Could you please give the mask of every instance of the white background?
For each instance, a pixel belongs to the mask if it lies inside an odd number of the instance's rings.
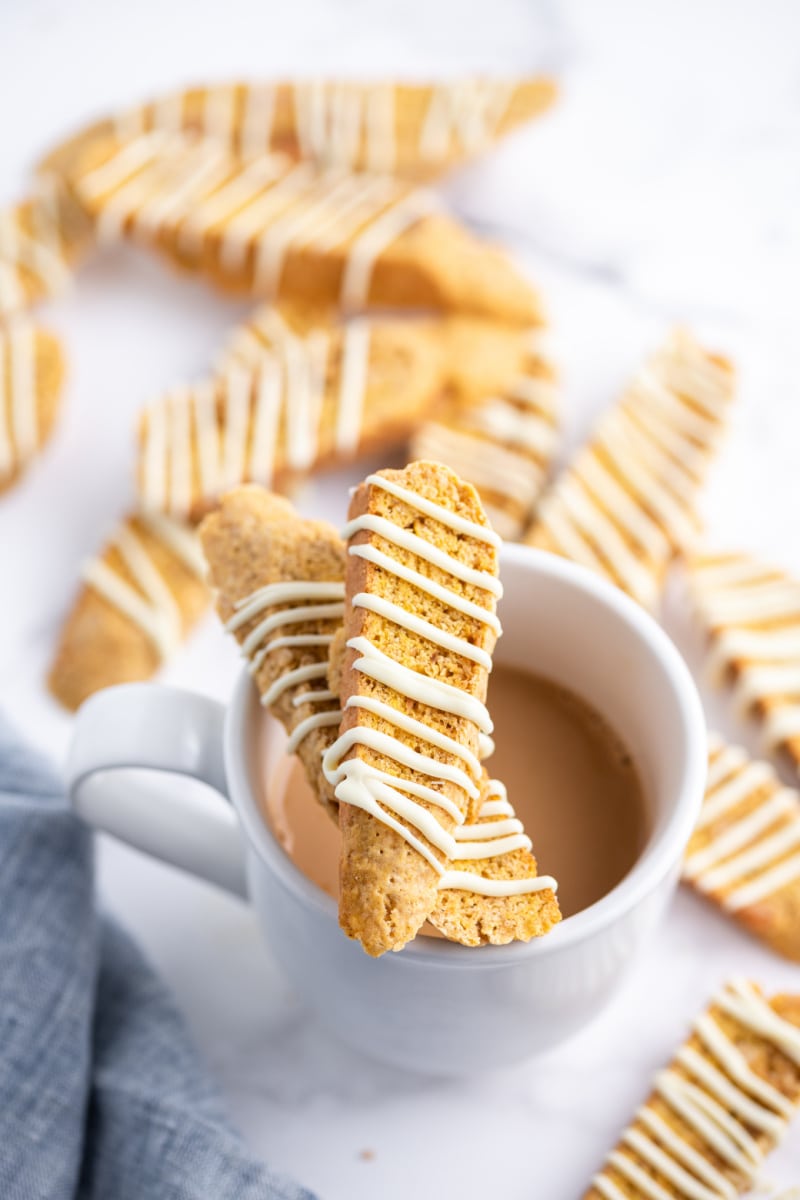
[[[512,246],[547,295],[563,368],[567,433],[572,444],[673,321],[684,321],[735,357],[742,370],[741,398],[733,431],[707,496],[709,537],[715,544],[756,549],[800,570],[800,388],[797,369],[800,249],[800,12],[790,0],[526,3],[522,0],[381,2],[140,0],[127,6],[100,0],[7,0],[0,4],[0,202],[18,197],[37,155],[86,119],[179,83],[242,77],[343,72],[393,76],[552,67],[563,77],[563,100],[554,114],[448,185],[458,210]],[[773,989],[800,985],[800,971],[767,953],[689,896],[680,894],[659,936],[610,1009],[571,1044],[534,1063],[469,1083],[429,1082],[371,1065],[334,1043],[298,1008],[258,942],[251,916],[236,903],[115,845],[101,847],[101,885],[106,902],[125,919],[172,985],[251,1145],[331,1200],[400,1200],[406,1196],[562,1200],[578,1196],[695,1011],[728,973],[747,972]],[[43,691],[42,679],[81,564],[130,501],[135,413],[167,386],[206,371],[228,326],[245,310],[167,272],[144,256],[122,249],[88,264],[72,293],[45,314],[68,342],[70,377],[62,419],[52,444],[23,484],[0,501],[0,702],[26,734],[57,756],[64,751],[70,724]],[[224,697],[236,670],[234,654],[210,620],[166,677]],[[769,1165],[774,1183],[800,1183],[800,1129]],[[307,509],[344,507],[344,489],[331,482],[300,497]],[[667,622],[696,666],[697,644],[675,602]],[[713,722],[733,730],[727,705],[711,704]]]

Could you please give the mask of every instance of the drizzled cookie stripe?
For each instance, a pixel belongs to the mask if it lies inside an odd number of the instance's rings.
[[[12,473],[36,452],[40,440],[36,370],[36,337],[34,327],[25,321],[15,321],[0,331],[0,479]]]
[[[646,606],[654,604],[662,570],[675,550],[691,544],[697,536],[696,496],[723,428],[733,392],[733,373],[715,361],[686,334],[677,333],[638,375],[621,401],[602,418],[593,438],[543,498],[529,541],[542,544],[610,578]]]
[[[363,725],[346,729],[323,755],[323,771],[340,801],[359,807],[395,831],[427,860],[439,876],[439,887],[456,887],[490,897],[534,892],[557,886],[549,877],[515,880],[488,880],[469,872],[452,872],[445,867],[448,860],[482,860],[531,846],[513,813],[500,826],[466,825],[459,806],[433,786],[386,772],[357,758],[346,758],[354,746],[364,746],[429,779],[454,783],[470,798],[477,801],[482,772],[479,758],[453,738],[373,697],[352,695],[345,707],[363,709],[455,758],[459,765],[444,763],[401,742],[397,737]],[[413,701],[472,722],[484,738],[491,734],[492,723],[484,704],[462,690],[396,662],[363,636],[350,639],[347,646],[357,653],[352,668]],[[377,532],[391,544],[408,549],[427,562],[496,596],[501,589],[491,573],[473,570],[419,536],[375,515],[365,514],[348,523],[342,535],[348,540],[361,530]],[[496,547],[500,541],[492,529],[467,519],[381,475],[369,475],[367,485],[383,489],[412,508],[463,535]],[[470,660],[479,662],[475,647],[463,639],[439,629],[375,595],[360,592],[352,599],[353,606],[373,611]],[[430,592],[430,580],[367,543],[349,547],[349,551],[415,584]],[[420,800],[449,815],[455,823],[455,834],[448,833]],[[497,629],[495,613],[472,606],[471,614]],[[457,609],[465,602],[445,587],[442,599]]]
[[[361,308],[368,302],[375,263],[390,245],[437,206],[431,193],[411,189],[387,176],[353,175],[337,168],[319,172],[305,162],[295,167],[281,157],[267,156],[242,162],[217,143],[157,131],[144,134],[118,148],[107,161],[82,175],[74,184],[79,195],[96,213],[99,233],[107,239],[126,231],[147,241],[171,241],[178,258],[191,251],[199,258],[211,234],[219,241],[218,264],[220,271],[236,274],[252,263],[254,292],[265,297],[278,295],[287,256],[300,249],[328,253],[347,248],[342,272],[341,303],[347,309]]]
[[[275,123],[279,90],[288,92],[298,153],[321,164],[388,174],[396,168],[398,156],[397,88],[392,84],[310,81],[283,86],[267,84],[205,88],[199,109],[187,103],[187,93],[170,94],[158,102],[119,115],[114,122],[117,134],[125,140],[151,129],[175,132],[197,132],[204,137],[221,140],[229,151],[237,150],[244,157],[269,151],[280,132]],[[431,165],[444,162],[460,150],[471,155],[483,149],[498,135],[517,86],[513,81],[468,79],[444,82],[428,88],[416,136],[416,151],[422,161]]]
[[[710,666],[713,677],[718,681],[732,677],[735,695],[742,713],[756,712],[762,723],[767,747],[773,749],[800,737],[800,581],[747,555],[706,555],[695,558],[690,567],[690,590],[697,614],[710,635]]]
[[[701,892],[713,895],[723,908],[733,913],[751,906],[800,881],[800,792],[782,786],[776,772],[766,763],[751,760],[741,747],[726,745],[717,737],[711,742],[709,773],[704,803],[683,869],[683,878]]]
[[[328,391],[326,370],[330,348],[329,336],[318,329],[303,339],[284,329],[271,348],[253,356],[253,367],[242,361],[251,355],[233,356],[220,379],[176,390],[147,410],[143,425],[142,470],[142,499],[146,508],[185,517],[198,495],[206,500],[247,479],[270,487],[279,467],[303,472],[313,465],[320,452],[320,439],[324,414],[332,410],[335,416],[332,450],[338,455],[351,456],[359,446],[369,367],[370,325],[360,319],[348,322],[344,331],[341,363],[334,389]]]
[[[53,217],[47,196],[31,200],[33,214],[39,218],[34,232],[27,232],[21,225],[19,208],[0,209],[0,314],[12,313],[26,306],[29,300],[25,279],[26,272],[30,278],[33,291],[32,297],[57,295],[69,283],[70,273],[58,240],[56,218]]]
[[[149,640],[163,662],[175,651],[182,638],[181,612],[175,597],[144,542],[127,522],[120,526],[106,548],[113,549],[120,555],[132,583],[102,556],[93,559],[86,563],[82,572],[83,581],[135,625]],[[138,518],[152,536],[163,543],[187,570],[198,578],[205,576],[204,559],[195,535],[191,530],[158,514],[142,514]]]
[[[241,653],[247,660],[250,673],[255,675],[270,654],[279,649],[299,649],[319,648],[319,661],[290,669],[276,679],[261,695],[261,704],[270,708],[287,690],[320,681],[326,685],[320,688],[310,686],[292,696],[292,707],[298,709],[308,703],[317,710],[302,719],[292,728],[287,745],[287,753],[295,753],[306,736],[314,729],[338,726],[342,715],[337,697],[327,686],[328,650],[344,613],[344,582],[291,581],[266,585],[237,602],[233,616],[226,622],[225,629],[234,634],[249,622],[262,617],[241,644]],[[320,621],[332,621],[331,633],[307,633],[302,627]]]
[[[781,1138],[796,1105],[780,1090],[757,1073],[711,1012],[701,1015],[693,1026],[704,1053],[687,1044],[680,1048],[672,1065],[655,1077],[655,1096],[725,1165],[719,1168],[658,1113],[651,1101],[638,1111],[636,1120],[624,1133],[617,1149],[608,1156],[606,1168],[592,1179],[593,1189],[607,1200],[627,1200],[630,1184],[647,1200],[673,1200],[675,1193],[690,1200],[733,1200],[740,1194],[739,1177],[752,1184],[766,1154],[750,1130],[766,1135],[770,1149]],[[748,1032],[776,1047],[796,1068],[800,1066],[800,1029],[778,1015],[751,983],[736,978],[725,987],[712,1003]],[[663,1179],[670,1191],[659,1183],[653,1172]],[[616,1180],[625,1181],[625,1190]]]
[[[534,365],[533,373],[521,377],[505,396],[495,397],[468,407],[448,421],[431,421],[422,426],[412,441],[411,458],[444,462],[459,475],[475,485],[493,527],[504,538],[515,539],[527,524],[534,505],[542,489],[558,439],[556,427],[557,391],[552,378],[544,377]],[[538,335],[532,335],[532,350],[538,346]]]

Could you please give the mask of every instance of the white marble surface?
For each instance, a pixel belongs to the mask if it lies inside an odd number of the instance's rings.
[[[563,362],[570,439],[578,439],[648,348],[674,320],[686,320],[735,356],[743,371],[742,397],[733,433],[708,493],[709,530],[716,543],[761,549],[798,569],[800,402],[795,356],[800,268],[800,10],[790,1],[623,3],[431,0],[265,3],[145,0],[124,7],[95,0],[31,0],[0,6],[1,201],[19,194],[30,162],[48,143],[86,117],[180,81],[290,72],[433,73],[552,65],[564,75],[564,98],[556,113],[450,184],[450,196],[462,211],[512,244],[548,296]],[[126,921],[173,987],[251,1145],[332,1200],[399,1200],[404,1196],[564,1200],[577,1196],[704,997],[731,971],[750,973],[771,988],[797,986],[799,972],[761,949],[686,894],[678,896],[658,939],[609,1010],[571,1044],[504,1074],[460,1084],[420,1080],[372,1065],[334,1043],[295,1005],[241,905],[116,845],[103,844],[99,861],[103,899]],[[47,698],[41,682],[80,562],[131,497],[132,425],[140,404],[176,379],[202,373],[240,309],[167,274],[147,258],[124,250],[91,263],[71,295],[47,314],[69,343],[71,374],[63,421],[43,461],[0,505],[0,702],[29,736],[58,756],[68,739],[69,722]],[[209,621],[165,677],[224,697],[236,670],[233,653]],[[800,1182],[800,1130],[796,1130],[768,1170],[776,1186]],[[668,623],[694,662],[697,648],[674,606]],[[709,702],[713,721],[730,727],[728,706]],[[324,503],[319,490],[309,489],[302,500],[310,510]]]

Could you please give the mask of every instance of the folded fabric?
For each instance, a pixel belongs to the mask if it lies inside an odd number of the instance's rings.
[[[68,809],[60,784],[46,763],[19,742],[0,717],[0,1195],[5,1200],[201,1200],[313,1200],[312,1195],[253,1158],[226,1119],[220,1097],[206,1073],[170,995],[126,933],[96,910],[94,897],[91,835]]]

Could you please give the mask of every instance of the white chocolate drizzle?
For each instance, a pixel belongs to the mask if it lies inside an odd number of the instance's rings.
[[[654,1090],[658,1099],[734,1173],[737,1184],[741,1174],[751,1184],[765,1154],[749,1130],[755,1129],[775,1143],[782,1135],[795,1106],[784,1093],[752,1069],[734,1041],[714,1016],[706,1012],[695,1021],[695,1030],[703,1046],[704,1054],[685,1044],[676,1054],[676,1064],[656,1075]],[[741,1191],[722,1169],[718,1168],[659,1113],[650,1102],[638,1111],[635,1122],[622,1134],[621,1145],[608,1156],[608,1166],[593,1179],[593,1187],[607,1200],[625,1200],[627,1194],[609,1173],[609,1169],[649,1200],[671,1200],[675,1192],[689,1200],[735,1200]],[[800,1065],[800,1030],[777,1013],[748,981],[734,978],[712,1002],[745,1029],[776,1047],[796,1065]],[[670,1185],[670,1191],[659,1183],[652,1171]]]
[[[755,713],[762,725],[767,748],[774,749],[800,736],[800,582],[780,571],[745,555],[699,556],[692,565],[690,588],[695,611],[711,637],[709,663],[711,676],[718,681],[731,677],[738,706],[743,714]]]
[[[123,144],[106,161],[74,180],[79,197],[96,213],[99,236],[110,240],[125,231],[148,242],[165,240],[179,257],[190,252],[200,268],[208,265],[202,251],[214,257],[213,269],[238,278],[251,263],[253,291],[262,296],[277,296],[289,257],[297,251],[312,250],[320,254],[342,253],[341,296],[344,308],[361,309],[368,302],[374,266],[385,250],[436,206],[431,193],[412,189],[386,175],[354,175],[337,167],[320,171],[308,162],[293,166],[288,160],[272,155],[240,160],[220,142],[156,130]]]
[[[706,794],[696,829],[710,834],[701,846],[690,851],[684,862],[683,877],[701,892],[713,895],[725,909],[734,912],[758,903],[800,880],[800,792],[784,787],[769,763],[751,761],[742,747],[726,746],[718,739],[711,743],[711,756]]]
[[[122,573],[108,561],[107,552],[85,564],[82,573],[84,582],[121,613],[148,638],[162,662],[170,657],[180,643],[183,633],[183,624],[180,604],[149,551],[145,542],[129,521],[119,526],[107,546],[107,550],[113,549],[122,559],[126,574]],[[199,578],[204,578],[204,563],[196,538],[189,528],[179,525],[160,515],[140,514],[137,518],[151,536],[164,544],[189,572]]]
[[[646,606],[653,606],[663,570],[674,550],[694,543],[698,532],[695,504],[699,486],[723,428],[733,393],[733,374],[715,361],[685,333],[676,333],[639,373],[619,403],[602,418],[593,437],[542,500],[530,539],[536,544],[538,540],[591,569],[608,576]]]
[[[439,790],[444,782],[455,784],[473,802],[480,794],[482,772],[479,757],[453,737],[375,697],[355,693],[349,697],[344,708],[366,711],[456,761],[447,761],[409,746],[394,735],[371,726],[355,725],[343,731],[323,755],[323,770],[339,801],[355,805],[395,831],[432,866],[442,888],[456,888],[487,896],[511,896],[557,887],[549,876],[509,880],[486,879],[471,871],[449,869],[448,862],[485,860],[532,846],[498,784],[488,791],[489,809],[476,824],[466,825],[460,805]],[[347,645],[354,654],[352,668],[405,699],[471,722],[479,735],[489,736],[493,728],[484,704],[460,688],[402,665],[362,636],[351,639]],[[358,593],[351,602],[444,648],[447,652],[490,668],[491,660],[483,649],[372,593]],[[406,549],[456,578],[463,578],[466,567],[453,556],[386,519],[365,514],[349,522],[344,535],[348,540],[364,529],[379,533],[387,543]],[[496,548],[497,539],[493,531],[381,475],[369,475],[367,485],[384,490],[423,515],[459,533]],[[396,561],[393,556],[371,546],[351,545],[348,551],[411,583],[419,573]],[[370,749],[431,780],[427,784],[385,771],[349,753],[358,746]],[[485,610],[470,601],[470,616],[496,631],[496,620],[491,601]],[[463,612],[463,598],[439,584],[434,594],[429,586],[422,589]],[[492,597],[497,591],[487,583],[496,580],[489,572],[474,571],[469,581]],[[447,814],[455,825],[452,834],[420,800]]]
[[[313,465],[319,455],[324,411],[334,411],[331,453],[351,458],[360,444],[369,371],[370,329],[365,321],[348,322],[343,333],[342,358],[333,392],[328,385],[329,336],[318,328],[303,338],[280,326],[276,314],[276,337],[271,347],[256,354],[247,347],[244,353],[228,354],[223,372],[217,380],[176,389],[147,409],[143,420],[140,481],[142,501],[146,509],[187,516],[198,496],[206,500],[247,479],[271,487],[278,468],[301,473]]]
[[[64,290],[71,277],[58,234],[58,212],[54,213],[50,195],[46,192],[33,197],[25,206],[0,209],[0,315],[9,315],[27,306],[29,300],[53,296]],[[29,230],[24,227],[22,221],[22,208],[29,209],[34,227]]]
[[[15,319],[0,330],[0,479],[13,473],[33,456],[38,448],[40,439],[36,366],[36,331],[30,323],[22,319]]]
[[[316,661],[287,669],[262,692],[261,705],[271,708],[284,693],[303,684],[325,683],[324,687],[311,687],[298,692],[292,697],[292,707],[296,709],[306,705],[313,705],[316,710],[302,717],[292,728],[287,745],[287,753],[295,753],[307,735],[317,728],[338,727],[341,717],[338,697],[327,688],[328,651],[344,613],[344,583],[340,581],[299,581],[270,583],[241,598],[234,606],[234,612],[225,625],[227,631],[234,634],[256,618],[260,618],[241,643],[241,653],[248,661],[248,670],[255,676],[270,654],[280,649],[313,650],[318,654]],[[331,622],[330,632],[309,634],[303,627],[316,622]]]
[[[558,438],[556,427],[556,387],[551,379],[540,377],[535,360],[532,374],[522,376],[505,396],[494,397],[458,410],[450,419],[426,422],[411,440],[411,458],[443,462],[476,486],[494,528],[502,537],[512,539],[519,536],[527,524],[534,506],[542,490]]]

